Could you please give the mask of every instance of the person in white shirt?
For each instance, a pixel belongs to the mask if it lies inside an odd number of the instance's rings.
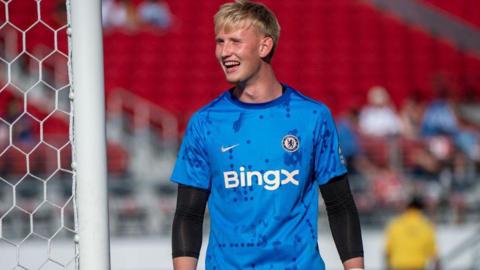
[[[361,132],[366,135],[375,136],[383,136],[396,135],[400,132],[401,122],[392,104],[391,104],[389,95],[386,89],[380,86],[375,86],[370,89],[368,93],[368,104],[362,108],[359,118],[359,127]]]

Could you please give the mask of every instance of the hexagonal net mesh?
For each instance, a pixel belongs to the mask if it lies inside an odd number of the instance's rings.
[[[76,269],[78,254],[74,239],[76,227],[74,192],[75,188],[74,173],[71,167],[72,153],[71,127],[72,117],[69,95],[70,91],[66,1],[49,0],[0,0],[0,7],[0,253],[0,269]]]

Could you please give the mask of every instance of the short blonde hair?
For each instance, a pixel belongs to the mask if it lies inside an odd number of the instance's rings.
[[[242,24],[246,24],[244,26],[248,23],[255,28],[258,32],[263,34],[268,37],[272,38],[273,42],[273,46],[271,52],[265,57],[265,61],[270,62],[278,42],[280,34],[280,26],[276,17],[273,12],[264,5],[260,3],[251,2],[246,0],[236,0],[235,2],[223,4],[214,16],[215,34],[224,29],[227,31]]]

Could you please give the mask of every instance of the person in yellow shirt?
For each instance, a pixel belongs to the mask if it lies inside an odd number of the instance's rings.
[[[388,270],[426,270],[429,264],[433,264],[437,270],[441,268],[437,256],[437,251],[435,235],[435,229],[433,225],[423,213],[424,204],[420,198],[416,197],[411,200],[406,209],[403,213],[391,221],[386,230],[386,259]]]

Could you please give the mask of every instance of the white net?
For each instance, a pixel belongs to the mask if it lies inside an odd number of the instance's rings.
[[[68,50],[66,5],[65,1],[41,0],[1,0],[0,5],[0,269],[76,269],[76,260],[77,254],[74,239],[76,234],[74,196],[74,172],[71,167],[72,151],[70,135],[71,117],[71,106],[69,98],[70,86],[68,72]]]

